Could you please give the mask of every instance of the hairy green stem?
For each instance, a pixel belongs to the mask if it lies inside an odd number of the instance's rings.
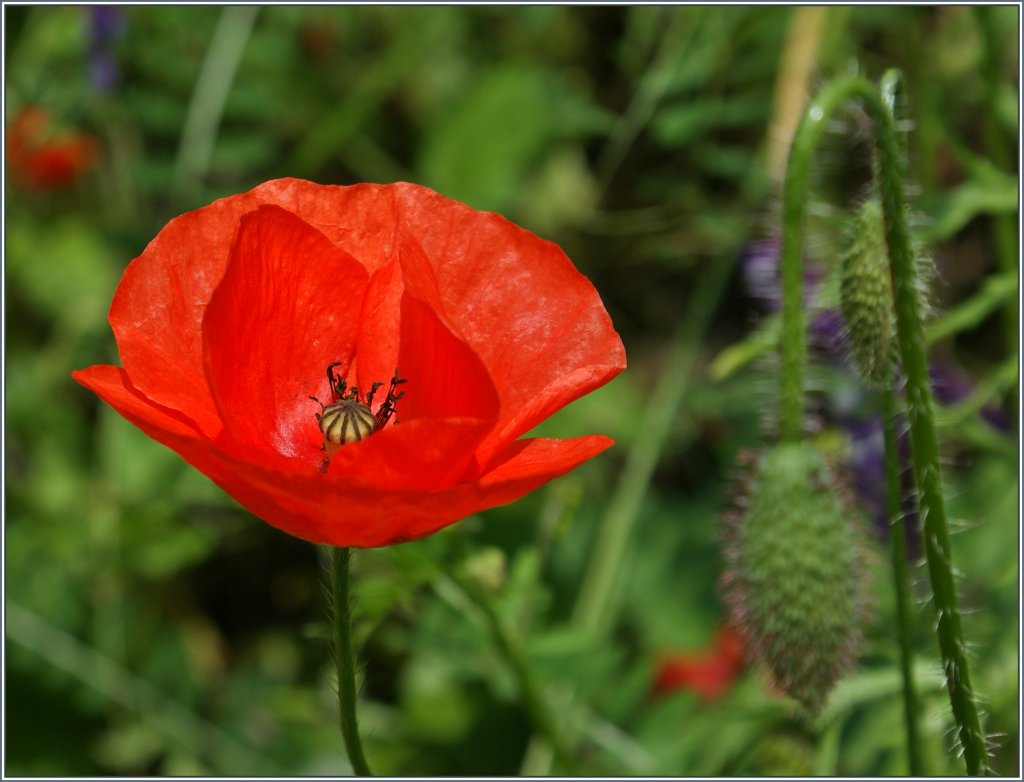
[[[889,73],[886,78],[888,97],[865,77],[842,77],[825,86],[809,107],[793,140],[783,193],[783,231],[781,255],[783,299],[781,340],[780,413],[780,434],[783,440],[795,441],[802,436],[806,339],[802,307],[803,271],[802,251],[809,175],[813,154],[827,122],[848,101],[857,100],[872,120],[878,154],[879,185],[885,220],[886,241],[890,259],[898,340],[906,382],[905,389],[917,499],[937,620],[936,629],[959,741],[969,775],[987,772],[985,741],[971,683],[952,566],[931,393],[925,347],[917,272],[908,226],[905,191],[905,157],[893,115],[893,104],[902,100],[898,78]]]
[[[350,549],[330,547],[331,569],[331,593],[333,612],[333,635],[341,729],[351,765],[357,776],[372,776],[364,754],[358,730],[356,711],[355,659],[351,627],[351,606],[349,594],[349,577]]]
[[[902,509],[901,461],[898,448],[898,424],[895,393],[890,384],[882,390],[881,399],[884,439],[885,502],[891,551],[904,701],[908,770],[911,776],[923,775],[919,723],[919,703],[913,672],[913,617],[911,611],[910,581],[907,563],[907,551]],[[900,75],[895,71],[888,71],[880,84],[883,99],[889,106],[895,121],[905,115],[906,99]],[[906,133],[896,129],[896,139],[900,154],[905,157],[907,150]],[[877,159],[874,174],[876,182],[880,177]]]
[[[886,513],[890,540],[903,687],[908,765],[908,773],[912,776],[924,775],[920,747],[919,702],[913,677],[913,624],[905,533],[905,526],[902,520],[901,464],[898,451],[897,422],[894,393],[889,387],[882,391],[882,409],[884,433],[884,465],[886,489]]]
[[[780,340],[779,433],[783,441],[797,441],[802,437],[804,424],[804,377],[806,361],[806,337],[803,307],[803,241],[806,219],[806,204],[813,153],[823,129],[821,103],[827,96],[823,93],[805,112],[794,136],[790,150],[783,185],[782,228],[780,255],[782,302]]]

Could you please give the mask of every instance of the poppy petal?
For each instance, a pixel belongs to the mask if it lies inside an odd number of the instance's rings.
[[[175,451],[187,462],[205,475],[251,512],[287,533],[311,541],[324,542],[327,533],[317,528],[319,518],[292,516],[279,505],[275,495],[248,479],[251,471],[236,459],[218,448],[191,422],[175,411],[156,405],[132,385],[127,373],[119,366],[97,365],[72,373],[75,380],[95,393],[131,423],[150,437]],[[286,474],[277,471],[279,478]]]
[[[386,357],[372,335],[379,333],[374,317],[361,322],[368,330],[357,351],[360,384],[365,391],[369,377],[389,378],[396,368],[405,381],[399,388],[403,396],[396,404],[396,421],[367,439],[341,447],[331,458],[329,476],[359,475],[364,483],[381,488],[436,489],[449,487],[471,470],[476,472],[475,451],[482,438],[493,428],[497,413],[497,394],[477,356],[449,332],[432,310],[406,292],[400,297],[398,356]],[[385,268],[373,280],[382,279],[396,281]],[[374,403],[383,405],[386,389],[378,391]],[[383,307],[376,313],[393,320],[388,308]],[[377,295],[376,286],[371,282],[371,295]]]
[[[373,273],[395,256],[405,236],[415,236],[432,267],[445,316],[482,361],[500,394],[500,421],[478,450],[482,462],[558,409],[610,380],[626,366],[625,351],[596,290],[557,246],[495,214],[477,211],[424,187],[408,183],[327,188],[300,180],[278,180],[261,186],[260,193],[271,193],[355,256]]]
[[[499,402],[496,389],[485,366],[472,348],[452,332],[439,301],[433,271],[417,243],[408,240],[401,243],[395,260],[374,274],[368,289],[361,318],[357,350],[360,386],[365,389],[369,383],[390,378],[396,367],[407,381],[400,411],[402,420],[424,417],[437,418],[472,418],[496,422]]]
[[[611,446],[609,438],[589,436],[565,440],[536,439],[520,441],[503,451],[494,470],[478,481],[458,484],[443,491],[401,490],[388,491],[325,479],[323,475],[293,472],[240,460],[204,438],[194,424],[173,411],[155,405],[133,386],[123,369],[111,366],[94,366],[74,373],[74,379],[94,392],[147,435],[176,451],[190,464],[201,471],[255,515],[287,533],[313,542],[344,546],[375,547],[422,537],[479,511],[514,501]],[[386,436],[386,432],[364,443]]]
[[[464,475],[472,460],[475,447],[489,427],[489,422],[472,419],[417,419],[390,426],[368,438],[339,448],[330,460],[327,475],[340,484],[378,490],[396,489],[428,491],[449,488]]]
[[[223,421],[238,442],[317,462],[322,441],[315,419],[316,403],[309,398],[311,394],[321,394],[325,402],[331,401],[325,369],[331,362],[348,360],[354,349],[359,313],[368,278],[366,270],[354,259],[331,243],[318,231],[281,207],[266,205],[242,216],[224,277],[212,295],[203,323],[208,380]]]
[[[109,313],[109,321],[115,334],[123,365],[135,388],[157,404],[187,413],[206,435],[214,437],[222,428],[219,415],[208,388],[204,369],[201,325],[204,313],[213,291],[223,276],[239,217],[260,205],[259,195],[248,193],[219,200],[206,207],[182,215],[170,221],[126,269],[116,291]]]
[[[602,436],[586,436],[567,440],[535,439],[520,441],[503,451],[497,467],[478,481],[460,483],[441,491],[392,490],[387,492],[338,482],[317,480],[315,476],[283,476],[279,473],[255,468],[249,473],[291,514],[284,521],[310,518],[309,529],[323,530],[324,538],[308,539],[338,546],[376,547],[424,537],[479,511],[513,502],[552,479],[570,471],[610,446],[612,441]],[[273,525],[280,526],[275,519],[262,516]]]
[[[625,367],[625,352],[596,291],[555,244],[542,240],[497,215],[475,211],[432,193],[432,198],[403,189],[401,207],[409,218],[424,221],[415,231],[428,255],[437,265],[437,277],[445,310],[463,338],[476,350],[500,392],[502,420],[480,448],[482,461],[563,406],[608,381]],[[493,338],[498,329],[502,338]]]

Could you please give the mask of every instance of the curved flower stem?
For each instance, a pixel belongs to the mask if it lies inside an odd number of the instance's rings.
[[[881,395],[884,441],[885,504],[890,539],[903,687],[908,765],[909,775],[917,776],[923,775],[918,716],[919,704],[913,673],[913,621],[910,609],[909,577],[907,563],[905,528],[902,517],[901,461],[898,448],[897,416],[895,395],[891,385],[884,388]],[[880,86],[883,98],[889,106],[895,123],[906,114],[906,98],[899,73],[892,70],[885,74]],[[907,152],[906,132],[896,132],[899,155],[905,159]],[[876,181],[881,177],[876,161],[874,176]]]
[[[334,651],[338,683],[338,694],[341,730],[352,767],[357,776],[372,776],[364,754],[358,731],[356,712],[355,660],[351,629],[351,608],[349,596],[349,572],[350,550],[345,548],[330,547],[331,567],[331,593],[333,609],[333,631]]]
[[[919,704],[913,674],[913,629],[904,525],[901,520],[901,496],[900,467],[894,394],[890,387],[882,391],[882,409],[884,433],[884,464],[886,488],[886,513],[890,539],[903,686],[908,764],[908,771],[911,776],[923,776],[918,722]]]
[[[925,346],[916,266],[909,235],[905,194],[905,159],[893,116],[892,102],[902,100],[898,76],[893,71],[885,77],[887,98],[879,88],[861,76],[839,78],[824,87],[808,109],[794,138],[785,180],[783,198],[782,277],[783,295],[780,394],[780,432],[783,440],[799,440],[803,426],[803,382],[806,348],[802,302],[803,273],[802,248],[809,174],[813,153],[827,122],[846,101],[858,100],[873,122],[879,166],[879,186],[885,219],[886,241],[890,259],[898,340],[906,382],[905,392],[910,430],[913,466],[930,579],[937,616],[936,627],[951,704],[968,773],[974,775],[988,771],[985,743],[970,677],[953,574]]]

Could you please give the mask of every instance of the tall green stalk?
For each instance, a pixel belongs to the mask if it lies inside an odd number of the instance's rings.
[[[890,260],[898,340],[906,382],[905,391],[918,504],[937,619],[936,628],[951,703],[968,774],[981,774],[987,772],[987,757],[981,723],[971,683],[952,566],[931,393],[925,349],[917,271],[909,235],[905,191],[905,159],[893,116],[892,100],[903,100],[895,73],[886,75],[890,100],[871,82],[860,76],[843,77],[826,85],[808,108],[794,138],[784,183],[781,261],[783,293],[780,392],[780,435],[784,441],[795,441],[802,436],[806,338],[802,306],[803,282],[802,251],[810,168],[815,150],[827,123],[847,101],[857,100],[872,120],[878,154],[879,185],[885,220],[886,242]]]
[[[897,422],[894,394],[890,387],[882,391],[882,410],[884,433],[884,469],[886,488],[886,513],[890,540],[903,688],[908,765],[910,776],[920,776],[924,774],[920,749],[919,713],[920,708],[913,673],[913,619],[911,611],[910,582],[907,563],[905,527],[901,520],[902,506],[901,468],[898,450]]]
[[[364,754],[359,734],[356,713],[355,659],[351,628],[351,606],[349,594],[349,574],[350,552],[348,548],[330,547],[331,567],[331,595],[333,611],[333,635],[341,729],[351,765],[357,776],[372,776]]]

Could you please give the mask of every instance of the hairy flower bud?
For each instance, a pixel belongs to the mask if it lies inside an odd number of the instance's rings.
[[[866,552],[850,512],[835,487],[835,477],[818,451],[807,443],[783,443],[763,453],[755,464],[743,498],[736,503],[745,510],[728,518],[725,555],[728,567],[723,582],[734,623],[742,630],[748,652],[767,666],[776,685],[814,713],[819,712],[836,680],[853,667],[860,641],[866,594]]]
[[[858,372],[869,382],[876,385],[884,385],[890,381],[896,357],[895,324],[892,290],[885,236],[882,206],[877,197],[872,197],[863,203],[854,216],[840,263],[840,303],[853,362]]]

